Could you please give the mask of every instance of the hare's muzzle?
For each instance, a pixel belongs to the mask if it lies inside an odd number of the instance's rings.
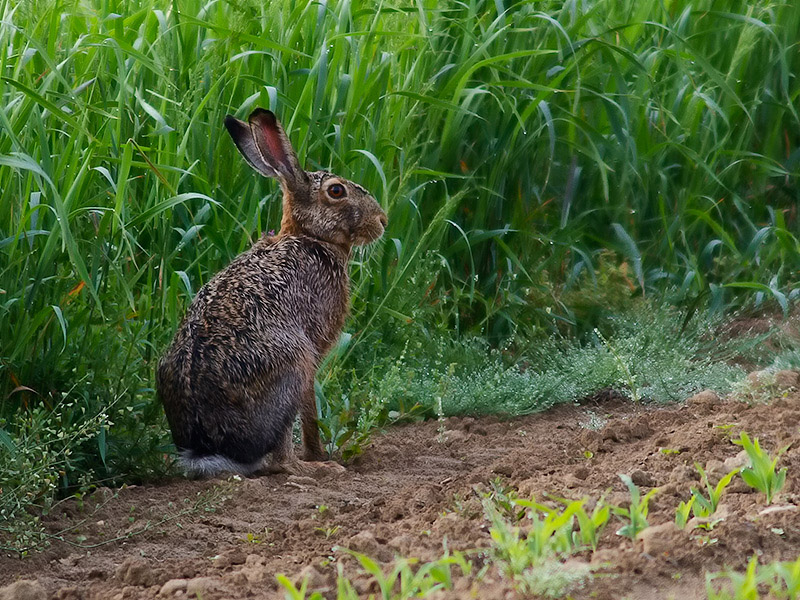
[[[376,218],[377,222],[375,227],[373,240],[376,240],[382,236],[388,224],[388,218],[386,214],[383,210],[379,208],[379,212]]]
[[[388,223],[388,219],[385,213],[382,209],[378,208],[376,212],[363,219],[360,229],[355,236],[353,242],[356,245],[364,245],[375,241],[382,236]]]

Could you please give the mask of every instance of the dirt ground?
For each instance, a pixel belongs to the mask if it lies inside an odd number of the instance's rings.
[[[308,575],[316,588],[328,588],[327,598],[335,596],[336,563],[343,560],[363,598],[377,591],[374,582],[355,573],[353,560],[333,547],[339,545],[366,553],[387,565],[398,555],[434,559],[442,555],[444,539],[449,549],[474,550],[490,546],[489,529],[480,499],[495,480],[524,497],[599,498],[626,507],[630,496],[617,474],[628,473],[644,492],[657,485],[648,520],[653,528],[635,543],[614,534],[621,525],[612,516],[596,553],[584,552],[570,560],[593,563],[595,576],[571,597],[604,599],[705,598],[703,573],[729,567],[741,569],[755,552],[762,562],[795,559],[800,555],[800,443],[800,392],[773,389],[769,403],[721,399],[711,392],[699,393],[683,405],[670,407],[636,406],[607,392],[585,402],[514,420],[459,418],[394,426],[381,435],[340,474],[321,479],[279,475],[243,480],[169,481],[117,490],[102,489],[80,502],[67,500],[45,519],[48,532],[61,532],[67,542],[55,542],[47,551],[22,559],[0,556],[0,583],[16,585],[0,592],[2,599],[40,598],[113,600],[198,597],[203,599],[284,598],[274,575]],[[762,446],[772,452],[789,445],[779,464],[790,467],[786,486],[768,511],[762,497],[737,478],[724,495],[714,530],[672,528],[676,507],[698,483],[694,462],[703,464],[714,479],[741,462],[740,447],[732,443],[741,430],[760,438]],[[473,575],[456,578],[455,589],[436,598],[524,598],[492,567],[479,579]],[[783,388],[798,383],[797,373],[786,372]],[[486,562],[486,553],[469,554],[478,566]],[[37,580],[38,584],[20,584],[18,580]]]

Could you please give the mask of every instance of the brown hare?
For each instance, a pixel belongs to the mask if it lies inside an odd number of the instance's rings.
[[[299,410],[301,418],[305,461],[323,461],[324,455],[318,431],[314,384],[317,367],[340,335],[349,305],[348,262],[352,246],[366,244],[382,236],[388,217],[376,201],[363,187],[326,171],[305,172],[274,113],[259,108],[250,114],[247,124],[229,115],[224,123],[243,157],[258,173],[279,180],[283,194],[281,229],[277,235],[262,237],[199,290],[166,353],[158,363],[156,383],[183,469],[192,476],[212,476],[222,471],[250,475],[262,469],[300,473],[314,472],[324,464],[296,460],[292,447],[292,425]]]

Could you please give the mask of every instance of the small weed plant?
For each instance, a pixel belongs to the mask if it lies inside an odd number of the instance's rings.
[[[784,486],[787,472],[787,468],[776,469],[777,463],[786,448],[781,449],[774,458],[761,448],[757,437],[751,440],[747,433],[742,432],[739,439],[733,442],[741,446],[746,452],[750,461],[750,465],[741,471],[742,478],[749,486],[760,491],[766,495],[766,504],[771,504],[775,496]]]
[[[112,424],[104,410],[92,415],[85,415],[85,407],[68,395],[52,409],[41,406],[35,408],[16,424],[17,432],[13,438],[4,430],[0,421],[0,514],[0,541],[4,549],[15,551],[23,556],[30,551],[47,545],[49,541],[43,530],[38,514],[47,514],[53,503],[55,494],[64,474],[73,470],[80,460],[82,446],[96,439],[100,432]],[[83,478],[76,481],[76,492],[86,491],[92,473],[85,472]]]
[[[778,395],[778,387],[776,383],[776,371],[772,369],[768,369],[760,372],[759,376],[752,379],[749,377],[738,380],[733,383],[731,389],[731,396],[739,401],[752,405],[768,403]]]

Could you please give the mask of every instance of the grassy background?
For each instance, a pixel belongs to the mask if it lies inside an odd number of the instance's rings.
[[[787,312],[800,293],[798,214],[800,10],[794,3],[624,0],[567,1],[360,2],[144,0],[0,1],[0,444],[5,489],[22,490],[0,506],[0,518],[26,503],[89,480],[148,477],[169,469],[164,422],[152,388],[152,370],[196,290],[258,236],[279,225],[278,186],[255,176],[239,158],[221,123],[226,112],[242,117],[257,105],[277,110],[307,168],[329,168],[367,186],[390,213],[385,239],[353,257],[353,313],[345,337],[320,378],[321,411],[331,447],[356,444],[372,427],[405,412],[527,412],[613,384],[645,397],[670,398],[730,376],[723,364],[708,371],[708,327],[715,317],[745,303]],[[647,319],[607,319],[643,302],[668,306]],[[665,362],[638,360],[648,347]],[[698,312],[699,325],[684,326]]]

